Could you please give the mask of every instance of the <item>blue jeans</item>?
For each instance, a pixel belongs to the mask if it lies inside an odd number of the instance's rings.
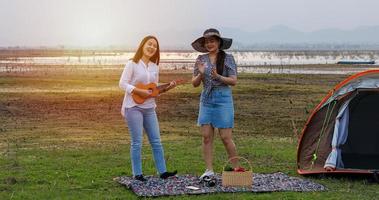
[[[143,129],[144,129],[148,137],[153,153],[155,165],[159,173],[163,173],[166,172],[166,164],[165,164],[163,147],[161,143],[159,127],[157,116],[154,108],[150,108],[146,109],[137,107],[130,108],[126,108],[125,115],[131,137],[131,146],[130,150],[132,165],[133,176],[142,175],[141,152],[142,145],[143,139]]]

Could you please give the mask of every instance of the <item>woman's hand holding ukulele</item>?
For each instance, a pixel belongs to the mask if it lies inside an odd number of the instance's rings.
[[[165,92],[169,90],[174,88],[174,86],[175,88],[177,84],[175,80],[174,80],[170,82],[168,86],[167,86],[163,92]]]
[[[135,89],[134,87],[133,94],[135,94],[143,98],[148,98],[152,93],[152,91],[151,90],[138,88],[136,87]]]

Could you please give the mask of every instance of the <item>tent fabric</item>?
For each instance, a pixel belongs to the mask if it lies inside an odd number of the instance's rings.
[[[334,91],[333,95],[321,106],[323,107],[328,104],[332,101],[338,98],[338,97],[351,92],[358,89],[374,89],[379,88],[379,76],[377,73],[376,77],[361,77],[357,79],[352,81],[344,86],[335,91]]]
[[[322,136],[320,138],[320,134],[324,121],[325,117],[327,113],[327,107],[324,107],[318,112],[314,115],[311,121],[306,128],[306,134],[303,135],[301,140],[299,144],[298,161],[298,166],[300,169],[319,170],[317,169],[323,170],[324,165],[327,158],[332,149],[331,144],[330,146],[333,135],[333,131],[335,122],[333,119],[337,116],[340,105],[341,106],[340,102],[337,102],[334,109],[332,110],[331,119],[325,126],[325,130]],[[312,157],[315,152],[318,155],[312,166]],[[319,142],[319,147],[316,152],[316,149]]]
[[[338,114],[337,115],[334,130],[332,142],[332,150],[329,155],[325,163],[324,168],[330,167],[335,168],[344,168],[343,162],[341,156],[341,145],[345,144],[348,135],[349,115],[349,108],[348,106],[352,98],[351,98],[343,104],[339,110]]]

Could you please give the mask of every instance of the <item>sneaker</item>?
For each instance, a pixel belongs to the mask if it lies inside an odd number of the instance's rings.
[[[165,179],[170,178],[168,177],[175,176],[177,174],[177,170],[176,170],[172,172],[165,172],[160,175],[160,178]]]
[[[209,177],[208,178],[212,176],[214,176],[214,172],[212,170],[206,169],[206,170],[200,177],[200,179],[204,179],[205,177]]]
[[[134,176],[134,179],[137,180],[144,182],[148,180],[147,179],[146,180],[142,174],[140,175],[138,175]]]

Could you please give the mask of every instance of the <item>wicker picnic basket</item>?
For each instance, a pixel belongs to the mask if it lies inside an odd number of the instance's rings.
[[[236,156],[238,157],[233,157],[228,160],[225,164],[223,168],[222,177],[222,186],[240,186],[251,187],[253,183],[253,176],[252,167],[251,163],[245,158],[241,157]],[[236,158],[240,160],[242,159],[242,160],[246,161],[250,168],[250,170],[243,172],[229,171],[225,171],[225,168],[228,163],[233,159],[237,159]]]

